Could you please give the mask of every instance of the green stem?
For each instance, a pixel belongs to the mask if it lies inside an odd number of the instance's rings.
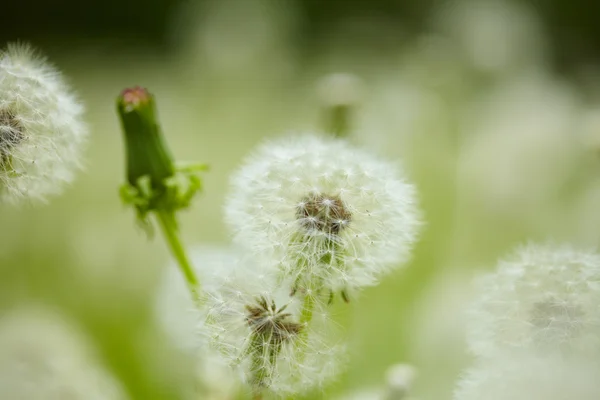
[[[157,210],[156,214],[164,235],[168,243],[171,252],[175,258],[180,269],[184,276],[190,290],[192,297],[195,301],[199,301],[200,285],[199,281],[195,274],[191,263],[188,257],[184,247],[180,239],[174,212],[162,210]]]
[[[324,122],[323,124],[326,131],[333,134],[334,136],[344,138],[349,136],[352,126],[351,121],[352,117],[353,107],[349,105],[337,105],[329,107],[325,112]]]

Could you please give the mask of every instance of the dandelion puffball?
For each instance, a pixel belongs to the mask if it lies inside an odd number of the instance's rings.
[[[55,312],[42,307],[31,305],[8,312],[0,317],[0,398],[14,400],[124,400],[126,397],[120,385],[100,363],[84,335],[67,321]]]
[[[62,191],[64,184],[72,181],[75,171],[80,165],[80,157],[87,134],[87,128],[82,119],[83,107],[70,90],[58,71],[26,45],[13,44],[0,54],[0,201],[16,202],[21,199],[44,200],[49,196],[58,194]]]
[[[537,351],[541,353],[558,352],[562,354],[587,354],[597,358],[600,354],[600,255],[579,251],[566,246],[538,245],[528,245],[518,250],[508,258],[500,262],[496,272],[481,279],[478,297],[470,311],[471,316],[468,331],[468,343],[473,353],[480,356],[494,356],[509,349]]]
[[[566,359],[559,357],[540,357],[525,353],[514,354],[510,352],[490,360],[484,360],[477,363],[463,375],[454,393],[454,400],[531,400],[535,399],[554,400],[595,400],[600,398],[600,387],[598,380],[600,369],[597,362],[591,362],[578,359]]]
[[[239,388],[238,382],[244,382],[255,389],[262,388],[276,394],[295,394],[322,386],[334,378],[339,371],[345,347],[338,343],[339,337],[335,335],[335,327],[323,309],[316,309],[310,326],[300,323],[300,300],[290,296],[289,285],[280,284],[274,276],[234,248],[222,248],[200,247],[193,251],[192,259],[203,288],[201,308],[192,301],[182,276],[174,276],[175,268],[170,268],[159,297],[159,319],[172,339],[186,349],[198,349],[194,354],[198,361],[200,370],[219,369],[225,381],[220,386]],[[200,377],[202,386],[210,393],[215,393],[214,382],[204,382],[204,377]],[[223,371],[222,366],[228,366],[229,372]],[[209,360],[210,366],[202,367]]]
[[[231,181],[231,189],[225,207],[226,220],[233,232],[235,242],[252,252],[264,263],[277,266],[285,276],[295,281],[295,289],[308,290],[324,288],[334,293],[341,293],[346,300],[349,291],[375,284],[380,276],[407,259],[416,237],[420,222],[415,189],[404,177],[398,166],[353,146],[342,140],[311,135],[303,135],[268,142],[259,147],[236,172]]]

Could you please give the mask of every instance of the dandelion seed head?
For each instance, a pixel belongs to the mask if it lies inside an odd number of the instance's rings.
[[[600,315],[597,310],[600,299],[600,256],[563,246],[541,245],[528,245],[516,251],[512,256],[500,262],[496,272],[483,278],[480,283],[480,293],[471,311],[471,324],[468,334],[468,343],[474,354],[489,356],[507,348],[518,349],[533,349],[540,352],[589,353],[598,354],[600,350]]]
[[[265,143],[252,154],[232,178],[231,189],[225,208],[226,219],[233,232],[235,242],[260,258],[261,262],[278,266],[284,276],[297,281],[302,289],[308,289],[314,281],[337,293],[343,290],[353,291],[376,283],[378,278],[406,260],[416,238],[420,222],[414,186],[405,180],[399,168],[343,141],[311,135],[303,135]]]
[[[252,277],[236,271],[235,276],[215,292],[209,294],[207,307],[209,316],[203,328],[211,339],[210,346],[217,351],[246,383],[254,387],[261,387],[278,395],[301,393],[308,390],[318,388],[330,381],[340,372],[345,350],[344,346],[337,342],[341,338],[336,333],[335,325],[324,310],[314,312],[313,320],[310,325],[300,324],[299,319],[301,306],[299,298],[290,297],[289,284],[280,284],[274,279],[268,277],[251,283]]]
[[[17,202],[21,199],[43,201],[49,196],[59,194],[66,183],[72,181],[75,171],[80,168],[80,157],[87,135],[88,130],[82,118],[83,108],[57,70],[34,52],[28,45],[13,44],[0,54],[0,201]]]
[[[203,285],[203,306],[199,309],[192,301],[184,281],[175,265],[171,265],[158,299],[157,308],[159,319],[169,335],[183,350],[191,351],[202,366],[206,361],[206,354],[211,354],[211,359],[219,359],[214,365],[226,365],[230,369],[226,375],[239,382],[262,387],[276,394],[293,394],[320,387],[334,378],[340,371],[345,351],[344,346],[339,344],[340,335],[332,334],[337,329],[325,310],[315,310],[315,317],[310,329],[299,323],[300,299],[290,296],[290,285],[281,282],[267,269],[263,269],[253,257],[248,257],[234,248],[199,247],[192,252],[192,260],[199,278]]]
[[[481,360],[463,374],[454,393],[454,400],[478,400],[482,399],[491,400],[529,400],[533,399],[556,400],[576,399],[581,400],[592,400],[600,398],[600,387],[597,382],[600,371],[598,364],[580,359],[567,359],[553,356],[547,357],[540,357],[527,353],[520,352],[507,354],[488,360]]]

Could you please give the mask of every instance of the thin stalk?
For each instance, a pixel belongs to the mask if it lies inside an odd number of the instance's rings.
[[[200,283],[194,272],[192,265],[180,238],[174,212],[171,211],[157,210],[156,215],[171,252],[175,258],[180,269],[185,279],[193,299],[197,302],[200,302]]]

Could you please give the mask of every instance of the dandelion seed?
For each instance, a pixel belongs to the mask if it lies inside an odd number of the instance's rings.
[[[84,336],[67,321],[54,312],[40,306],[27,306],[0,316],[0,398],[15,400],[122,400],[127,398],[119,384],[102,366]]]
[[[266,143],[256,150],[233,177],[231,190],[225,209],[227,221],[233,231],[235,241],[256,255],[264,264],[276,264],[285,276],[295,282],[292,292],[314,290],[324,292],[327,298],[330,290],[347,298],[359,288],[376,284],[378,278],[406,260],[417,235],[419,220],[415,190],[395,165],[382,160],[341,140],[306,135]]]
[[[12,44],[0,56],[0,201],[16,202],[21,199],[44,200],[51,195],[55,195],[61,192],[65,183],[72,181],[75,172],[80,166],[80,156],[87,134],[87,129],[82,119],[83,107],[75,97],[58,72],[28,46]]]
[[[471,311],[471,325],[468,336],[470,349],[477,355],[491,356],[506,349],[532,349],[541,353],[558,352],[566,354],[577,353],[598,355],[600,351],[600,315],[597,308],[600,303],[600,255],[575,250],[565,246],[561,247],[534,245],[529,245],[518,250],[510,257],[500,263],[496,272],[482,279],[480,286],[480,294]]]

